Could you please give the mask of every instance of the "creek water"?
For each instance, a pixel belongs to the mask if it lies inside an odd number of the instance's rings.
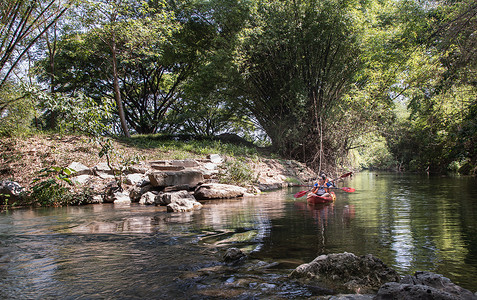
[[[420,175],[362,172],[338,184],[355,188],[357,192],[349,193],[338,190],[336,203],[310,206],[304,197],[296,199],[292,196],[302,188],[285,189],[247,198],[204,202],[203,210],[187,213],[167,213],[163,207],[142,206],[134,204],[123,206],[105,204],[74,207],[8,210],[0,213],[0,299],[197,299],[306,298],[313,295],[313,291],[288,279],[287,275],[297,266],[310,261],[322,254],[349,252],[359,255],[372,254],[403,275],[412,274],[416,271],[429,271],[444,275],[457,284],[473,292],[477,292],[477,179],[469,177],[436,177]],[[239,266],[222,263],[222,256],[229,247],[241,248],[248,256],[248,260]]]

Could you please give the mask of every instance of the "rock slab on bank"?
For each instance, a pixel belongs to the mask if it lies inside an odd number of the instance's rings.
[[[194,187],[204,181],[204,177],[202,172],[194,170],[184,170],[180,171],[166,171],[152,172],[148,174],[149,179],[152,186],[157,187],[178,186],[187,184]]]
[[[194,193],[195,197],[200,200],[217,199],[224,199],[229,198],[242,197],[247,191],[247,189],[242,187],[231,185],[215,183],[206,183],[208,184],[203,184],[198,187]]]

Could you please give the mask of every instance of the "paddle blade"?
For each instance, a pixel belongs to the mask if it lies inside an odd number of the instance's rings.
[[[301,191],[297,193],[293,196],[296,198],[299,198],[305,195],[308,191]]]
[[[347,173],[342,175],[338,178],[344,178],[349,176],[354,172],[349,172]]]
[[[354,188],[346,187],[342,187],[344,188],[339,188],[342,190],[346,192],[352,193],[350,192],[355,192],[355,189]]]

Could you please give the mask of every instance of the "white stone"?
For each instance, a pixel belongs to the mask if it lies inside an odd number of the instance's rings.
[[[136,185],[138,186],[142,184],[147,178],[144,174],[132,173],[134,174],[130,174],[126,175],[125,182],[127,184],[132,185]]]
[[[217,168],[217,164],[213,163],[206,163],[202,166],[207,170],[216,170]]]
[[[115,192],[113,198],[114,199],[113,202],[115,204],[130,204],[131,202],[131,200],[128,194],[124,192]]]
[[[210,159],[212,163],[219,164],[221,164],[223,162],[223,158],[218,154],[211,154],[210,156],[209,154],[209,159]]]
[[[156,195],[155,194],[151,192],[148,192],[144,194],[140,197],[139,204],[150,205],[154,204],[155,202]]]
[[[91,177],[90,175],[79,175],[81,176],[76,176],[71,178],[71,180],[74,184],[78,184],[82,185],[88,183],[86,182],[90,181]]]
[[[76,173],[73,175],[77,176],[84,175],[89,175],[92,173],[90,168],[86,166],[81,163],[77,162],[72,162],[69,166],[68,164],[68,168],[74,171]]]

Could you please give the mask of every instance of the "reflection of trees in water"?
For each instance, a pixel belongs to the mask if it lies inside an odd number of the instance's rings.
[[[80,271],[82,254],[85,262],[92,257],[99,261],[118,265],[136,255],[174,255],[181,252],[187,255],[197,250],[191,250],[191,239],[199,251],[215,251],[219,247],[236,246],[250,252],[254,257],[268,261],[275,261],[288,268],[310,261],[319,255],[346,251],[361,255],[372,253],[397,270],[409,273],[415,270],[433,271],[448,277],[454,282],[469,286],[475,281],[475,230],[476,226],[475,179],[468,182],[460,178],[432,178],[406,175],[382,174],[378,177],[365,174],[357,174],[350,184],[358,190],[354,193],[339,193],[336,203],[320,206],[312,206],[291,196],[295,193],[283,190],[255,197],[224,200],[203,201],[203,210],[187,213],[167,213],[163,207],[133,205],[121,206],[107,204],[60,208],[13,210],[2,216],[2,232],[6,236],[25,236],[35,244],[29,244],[22,239],[22,256],[30,258],[39,257],[38,262],[44,257],[61,256],[58,262],[65,257],[73,257],[79,261],[72,269],[64,265],[66,271],[77,276],[76,271]],[[145,269],[149,266],[146,262],[139,262]],[[406,265],[411,265],[408,270],[399,270]],[[404,259],[404,264],[398,265],[398,259]],[[45,259],[46,268],[52,265]],[[89,271],[95,268],[89,264]],[[64,263],[73,264],[68,259]],[[22,258],[13,257],[17,261]]]
[[[341,219],[341,223],[345,224],[349,224],[351,219],[353,219],[355,215],[355,205],[345,205],[341,210],[337,210],[334,203],[315,204],[311,204],[304,202],[297,202],[294,204],[297,209],[303,212],[304,214],[313,218],[314,222],[319,228],[323,228],[329,225],[333,222],[332,218],[335,216]],[[336,216],[338,212],[339,216]]]
[[[243,231],[252,230],[256,232],[253,238],[257,242],[270,233],[271,219],[282,218],[285,210],[285,190],[267,193],[260,196],[231,199],[201,201],[204,205],[202,209],[194,212],[167,213],[163,207],[131,205],[119,206],[103,204],[91,206],[91,210],[85,214],[84,207],[68,211],[69,226],[63,226],[63,231],[94,234],[103,233],[147,233],[164,232],[180,234],[190,232],[234,232],[237,228]]]
[[[214,200],[203,202],[204,206],[202,210],[197,215],[195,226],[199,226],[203,231],[207,229],[211,231],[202,241],[219,246],[238,246],[247,251],[259,251],[263,245],[263,239],[270,235],[272,224],[272,220],[282,218],[286,210],[285,202],[286,190],[280,190],[253,197],[246,197],[242,199]]]

